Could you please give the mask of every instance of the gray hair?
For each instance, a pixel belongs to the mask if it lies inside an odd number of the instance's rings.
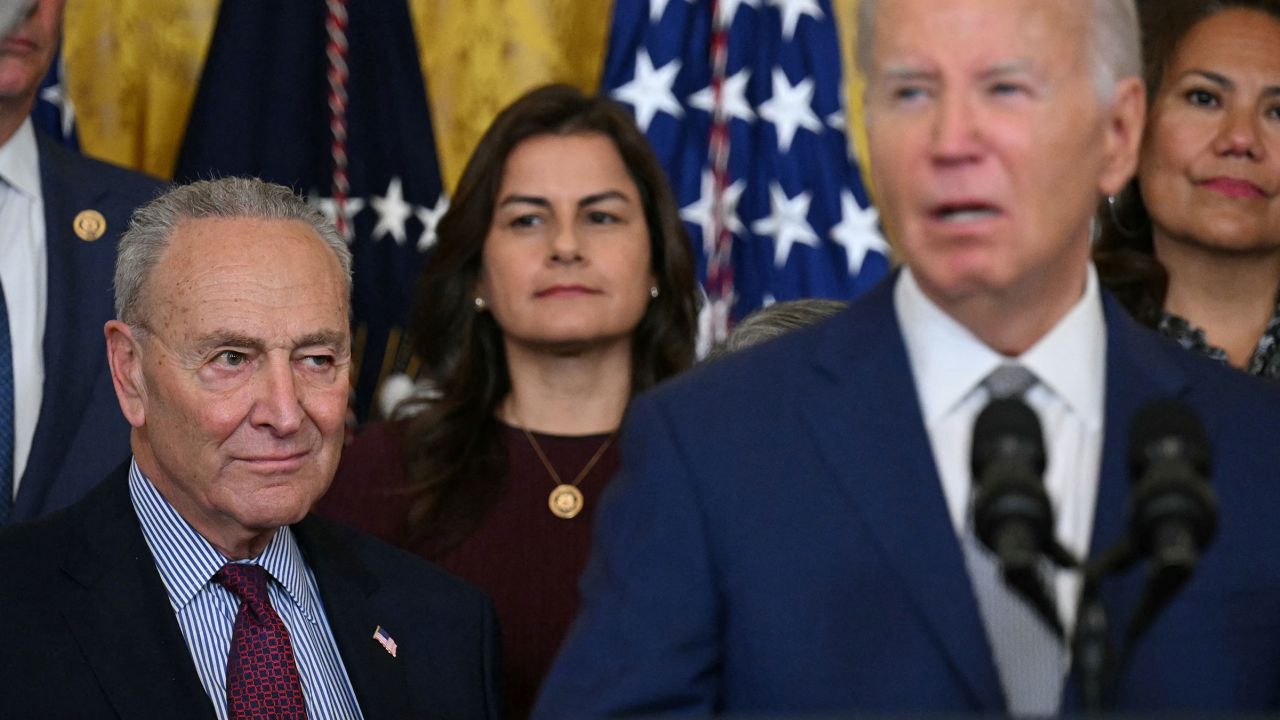
[[[836,314],[848,306],[847,301],[816,298],[805,298],[775,303],[758,309],[735,325],[722,345],[715,348],[708,356],[709,361],[781,336],[797,329],[817,323]]]
[[[1101,98],[1105,100],[1111,99],[1116,85],[1123,77],[1142,77],[1141,40],[1139,20],[1134,0],[1091,0],[1093,12],[1091,18],[1090,47],[1095,85]],[[872,65],[872,47],[874,22],[877,8],[882,0],[858,0],[858,17],[856,47],[857,62],[864,75],[869,75]]]
[[[232,177],[197,182],[172,188],[134,211],[129,226],[120,239],[114,278],[116,315],[121,321],[134,326],[140,325],[143,318],[141,305],[143,289],[178,227],[187,220],[246,218],[302,221],[309,225],[336,256],[344,275],[347,293],[351,290],[352,255],[342,235],[325,215],[287,187],[252,178]]]

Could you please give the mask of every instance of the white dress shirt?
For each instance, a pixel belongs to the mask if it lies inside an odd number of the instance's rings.
[[[3,284],[8,314],[14,377],[14,409],[15,413],[13,487],[15,498],[30,452],[41,406],[44,376],[43,349],[47,299],[47,274],[45,224],[38,153],[32,122],[29,117],[10,139],[0,147],[0,280]]]
[[[981,382],[998,366],[1013,359],[1034,373],[1039,381],[1024,398],[1039,417],[1044,432],[1047,461],[1044,482],[1054,511],[1056,540],[1079,558],[1087,555],[1094,516],[1101,459],[1105,393],[1106,331],[1096,271],[1090,264],[1081,300],[1043,337],[1018,358],[1009,358],[990,348],[924,295],[908,268],[903,270],[894,289],[895,312],[901,328],[927,431],[953,526],[959,536],[965,531],[970,510],[971,473],[969,467],[972,432],[975,419],[991,398]],[[1059,571],[1054,579],[1058,609],[1068,634],[1073,628],[1082,579],[1077,571]]]

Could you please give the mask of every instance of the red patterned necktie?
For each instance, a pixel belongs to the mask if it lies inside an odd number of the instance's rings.
[[[227,694],[228,716],[231,720],[306,719],[306,711],[303,693],[287,629],[271,605],[267,593],[267,573],[260,565],[228,563],[214,575],[214,579],[240,598],[241,604],[234,621],[231,645],[227,663]]]

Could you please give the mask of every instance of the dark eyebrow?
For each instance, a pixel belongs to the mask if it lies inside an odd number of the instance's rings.
[[[1185,73],[1184,77],[1188,75],[1194,75],[1199,76],[1221,87],[1226,90],[1234,90],[1236,86],[1234,82],[1225,76],[1209,70],[1194,69]],[[1280,85],[1272,85],[1264,87],[1261,96],[1265,97],[1280,96]]]
[[[1189,76],[1199,76],[1227,90],[1233,90],[1236,86],[1230,79],[1223,75],[1209,70],[1193,69],[1184,74],[1184,77]]]
[[[549,208],[550,204],[546,198],[534,196],[520,195],[509,195],[501,200],[498,207],[503,207],[513,204],[530,204]]]
[[[578,203],[579,208],[584,207],[608,200],[615,199],[619,200],[625,203],[630,201],[622,192],[615,190],[606,191],[589,195],[581,199]]]
[[[577,203],[580,208],[608,200],[613,199],[629,202],[628,198],[619,190],[608,190],[602,192],[589,195],[582,198]],[[550,207],[550,202],[545,198],[536,196],[518,195],[509,195],[499,203],[499,207],[515,204],[528,204],[543,207]]]

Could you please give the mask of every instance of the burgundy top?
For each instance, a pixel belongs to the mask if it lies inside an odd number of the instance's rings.
[[[552,514],[547,499],[555,484],[521,430],[500,424],[511,473],[504,491],[474,532],[454,549],[443,555],[433,555],[422,547],[407,547],[487,591],[493,598],[502,628],[505,692],[510,718],[527,718],[534,698],[578,607],[577,581],[587,559],[591,535],[591,519],[603,488],[620,463],[616,443],[612,444],[579,485],[586,502],[581,514],[567,521]],[[333,485],[315,508],[319,514],[351,524],[400,547],[407,510],[403,442],[404,424],[380,423],[366,428],[344,452]],[[548,459],[565,482],[571,482],[605,441],[606,435],[566,437],[533,433]]]

